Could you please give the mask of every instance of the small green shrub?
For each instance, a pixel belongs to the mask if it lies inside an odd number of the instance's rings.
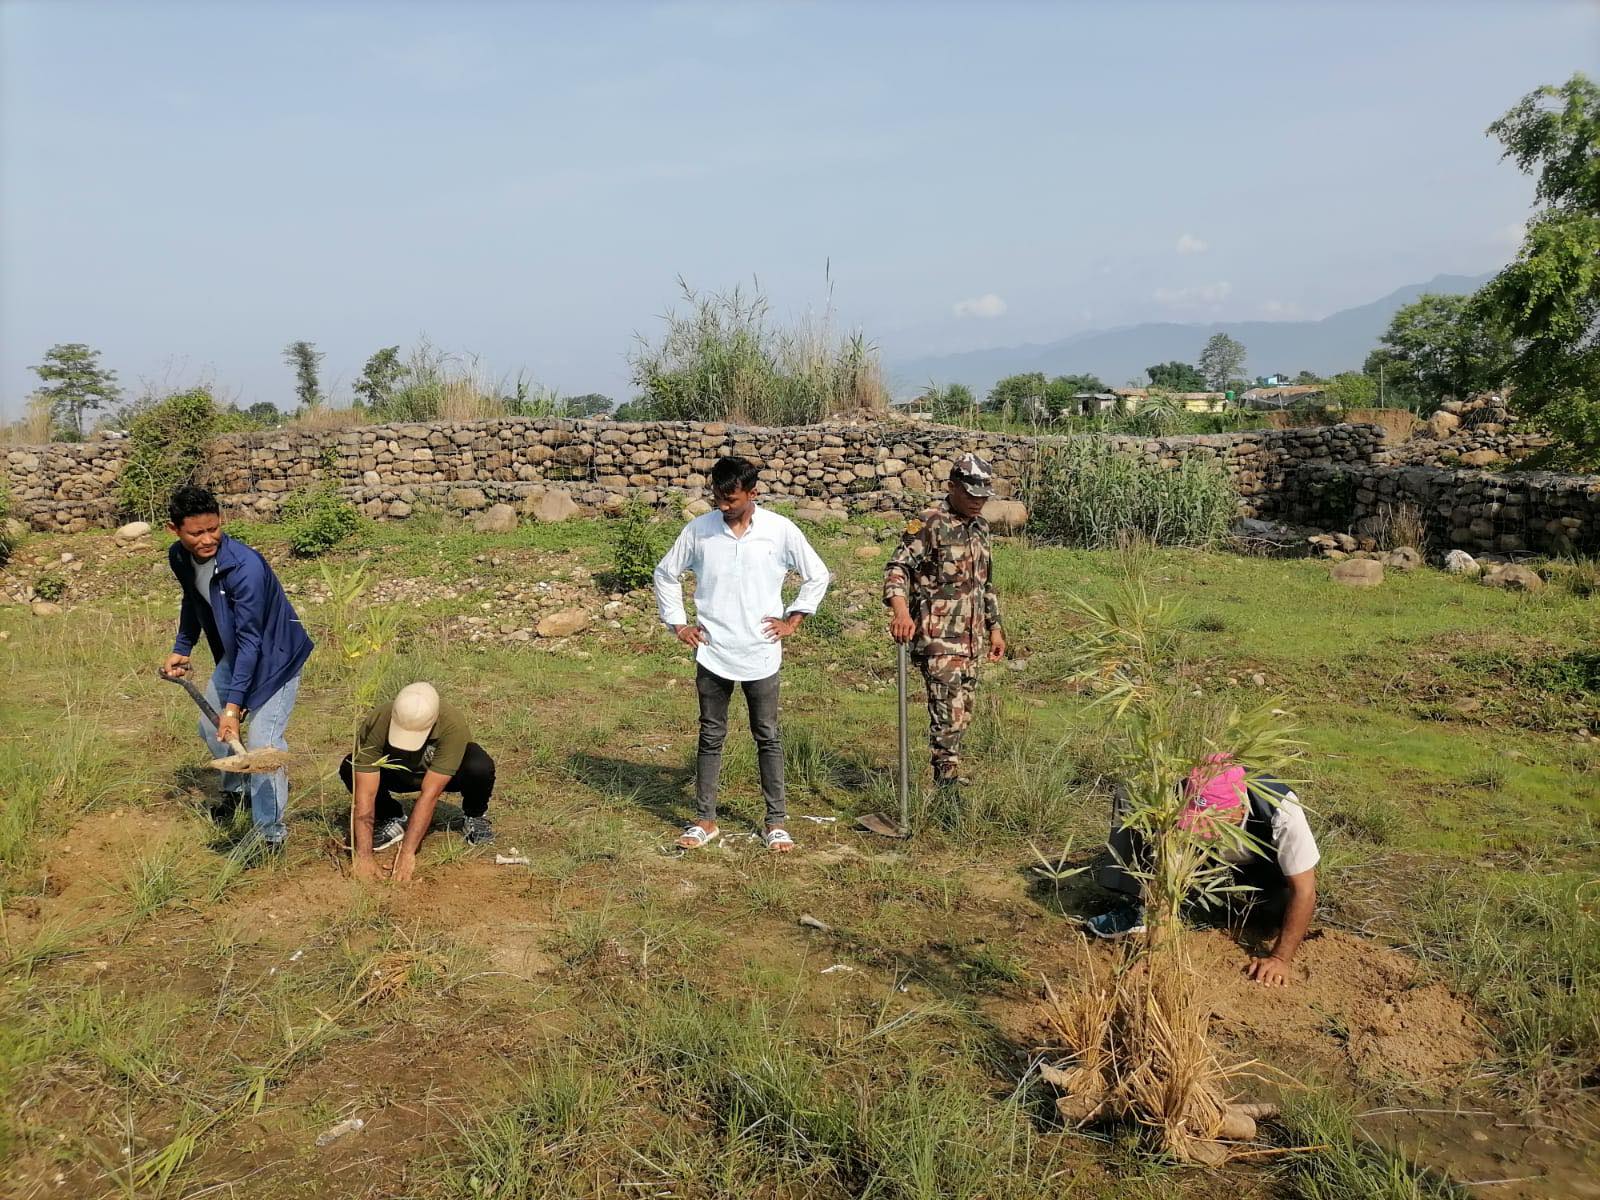
[[[358,528],[360,521],[358,511],[327,482],[292,495],[283,505],[282,516],[288,527],[289,541],[293,554],[304,557],[314,557],[324,553],[348,537]]]
[[[1187,457],[1171,469],[1148,463],[1100,438],[1077,438],[1041,450],[1029,484],[1030,526],[1042,536],[1068,544],[1093,548],[1114,547],[1136,533],[1157,544],[1208,547],[1222,539],[1237,513],[1237,498],[1224,468],[1210,459]]]
[[[620,590],[632,590],[650,585],[655,567],[664,552],[665,532],[648,505],[636,497],[630,499],[616,519],[611,538],[613,554],[612,574],[614,586]]]
[[[195,481],[204,460],[207,445],[217,429],[217,411],[209,390],[202,387],[170,395],[143,407],[137,406],[128,423],[127,453],[118,484],[119,503],[126,516],[156,523],[164,521],[169,496],[178,487]]]
[[[815,612],[805,617],[803,624],[804,633],[819,640],[832,641],[842,638],[844,631],[844,622],[837,605],[824,605]]]
[[[67,581],[63,576],[53,573],[46,573],[39,576],[35,581],[33,587],[34,595],[39,599],[53,602],[61,600],[65,595],[68,589]]]

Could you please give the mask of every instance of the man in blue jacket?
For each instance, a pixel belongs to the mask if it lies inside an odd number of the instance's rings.
[[[215,662],[205,694],[219,713],[220,725],[215,730],[203,716],[198,729],[216,758],[229,754],[228,739],[238,739],[247,714],[250,723],[243,740],[247,749],[287,748],[284,734],[299,688],[301,669],[314,647],[273,571],[257,551],[223,534],[219,505],[209,489],[184,485],[170,498],[168,531],[178,539],[169,549],[169,564],[183,591],[178,634],[162,669],[168,675],[187,673],[192,648],[203,631]],[[281,769],[271,774],[223,776],[224,799],[241,806],[248,796],[256,831],[268,851],[280,851],[286,835],[287,772]]]

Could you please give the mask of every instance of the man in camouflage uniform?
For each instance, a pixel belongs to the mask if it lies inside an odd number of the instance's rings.
[[[1002,659],[1006,646],[992,576],[989,526],[980,514],[985,500],[993,495],[991,466],[975,454],[962,454],[952,465],[946,502],[911,519],[885,570],[883,598],[892,611],[890,634],[897,643],[911,643],[911,653],[925,681],[930,719],[931,758],[936,786],[953,788],[958,784],[960,744],[970,718],[980,653],[993,663]]]

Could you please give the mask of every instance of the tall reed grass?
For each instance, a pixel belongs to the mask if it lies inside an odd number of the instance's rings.
[[[820,315],[807,316],[789,328],[772,324],[768,301],[758,289],[699,294],[679,279],[687,311],[665,313],[666,330],[658,344],[641,337],[630,359],[633,380],[648,411],[657,419],[709,421],[729,420],[768,426],[811,423],[834,415],[856,411],[883,412],[888,400],[877,349],[860,332],[838,333],[831,301]]]
[[[1161,545],[1210,547],[1222,539],[1237,514],[1237,496],[1224,468],[1212,460],[1188,455],[1174,468],[1164,467],[1098,438],[1077,438],[1041,448],[1027,485],[1031,528],[1041,536],[1071,545],[1110,549],[1135,534]]]

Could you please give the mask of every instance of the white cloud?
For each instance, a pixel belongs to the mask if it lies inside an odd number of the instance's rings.
[[[1262,313],[1269,316],[1287,318],[1295,318],[1302,315],[1303,311],[1300,305],[1292,301],[1283,301],[1272,299],[1262,304],[1261,309]]]
[[[1007,311],[1007,304],[1000,296],[991,292],[977,297],[960,301],[953,306],[953,314],[958,317],[974,317],[988,319],[1000,317]]]
[[[1181,255],[1196,255],[1206,252],[1209,247],[1207,242],[1185,231],[1176,241],[1176,252]]]
[[[1158,288],[1153,294],[1155,301],[1170,308],[1197,308],[1219,304],[1231,294],[1231,283],[1224,281],[1181,288]]]

